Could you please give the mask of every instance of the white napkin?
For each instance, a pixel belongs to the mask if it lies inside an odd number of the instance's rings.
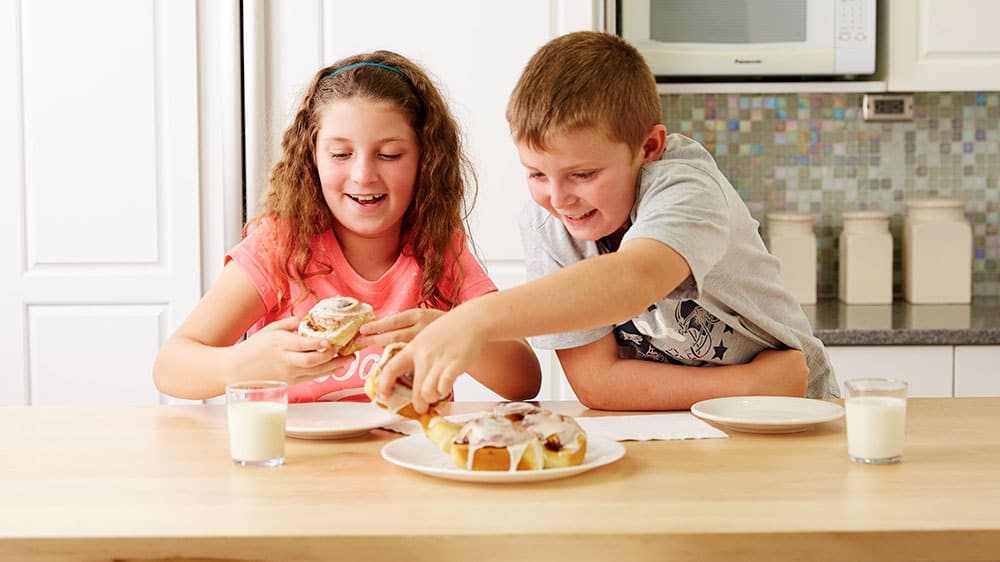
[[[590,417],[580,417],[574,418],[589,435],[597,435],[618,441],[669,440],[709,438],[727,438],[727,434],[687,412],[676,413]],[[387,425],[382,428],[408,435],[422,433],[420,423],[409,420]],[[481,412],[446,417],[452,422],[461,423],[481,414]]]
[[[674,413],[593,417],[579,417],[575,419],[589,435],[598,435],[620,441],[671,440],[709,438],[727,438],[727,434],[687,412]]]

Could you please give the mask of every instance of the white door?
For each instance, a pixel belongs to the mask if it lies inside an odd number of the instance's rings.
[[[14,0],[3,2],[0,11],[0,180],[0,236],[0,404],[148,404],[162,401],[151,380],[151,365],[160,344],[194,306],[202,293],[200,172],[210,186],[219,186],[222,176],[216,164],[200,170],[199,145],[198,23],[201,13],[195,0],[141,1]],[[210,146],[217,146],[217,131],[201,131]],[[209,210],[218,211],[218,197],[205,196]]]

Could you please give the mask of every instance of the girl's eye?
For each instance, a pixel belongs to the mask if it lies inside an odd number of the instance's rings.
[[[330,156],[335,159],[345,159],[350,157],[352,153],[344,152],[332,152],[331,151]]]
[[[399,158],[400,158],[401,154],[399,153],[391,154],[381,153],[377,156],[385,160],[395,160]]]

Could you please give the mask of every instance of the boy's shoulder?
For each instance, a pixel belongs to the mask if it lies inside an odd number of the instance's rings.
[[[643,165],[640,181],[640,191],[643,192],[656,187],[662,188],[669,187],[675,184],[695,182],[701,184],[724,186],[728,181],[718,166],[712,154],[698,142],[685,136],[676,133],[668,135],[665,151],[659,160]]]
[[[663,166],[684,164],[704,169],[705,171],[714,173],[718,168],[713,155],[699,142],[686,136],[676,133],[672,133],[667,136],[665,149],[661,159],[653,164]]]

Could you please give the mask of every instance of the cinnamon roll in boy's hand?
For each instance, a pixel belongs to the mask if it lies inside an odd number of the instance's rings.
[[[342,356],[351,355],[361,348],[353,344],[362,324],[375,320],[375,316],[371,306],[351,297],[339,296],[321,300],[316,303],[300,323],[297,331],[301,335],[325,339],[329,344],[338,348],[338,354]]]
[[[380,359],[376,365],[371,371],[365,385],[365,391],[373,403],[398,415],[419,421],[427,437],[437,445],[447,452],[445,447],[461,427],[445,420],[432,405],[425,414],[418,414],[412,405],[413,385],[413,373],[407,373],[398,379],[393,386],[392,393],[388,400],[383,401],[377,397],[378,377],[386,363],[405,346],[405,343],[393,343],[386,346]]]

